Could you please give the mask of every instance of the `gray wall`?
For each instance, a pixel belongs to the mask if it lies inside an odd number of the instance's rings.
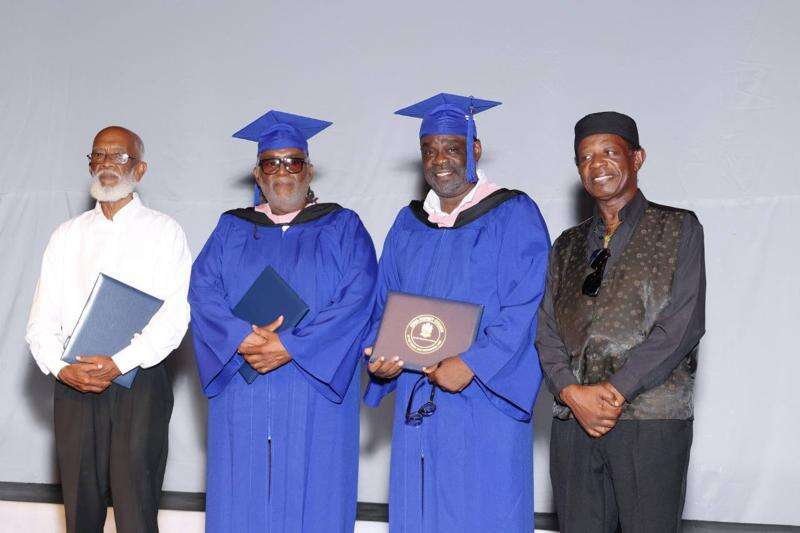
[[[800,210],[796,125],[799,121],[800,35],[796,30],[800,4],[786,1],[650,2],[448,2],[144,2],[5,2],[0,12],[0,206],[0,481],[55,482],[50,382],[36,370],[22,337],[43,248],[54,227],[88,207],[86,159],[94,132],[115,122],[137,130],[146,141],[149,170],[140,189],[144,202],[177,218],[197,254],[222,210],[244,205],[250,197],[247,175],[256,154],[252,144],[230,138],[230,134],[271,107],[334,121],[335,125],[312,142],[311,153],[319,172],[314,187],[323,201],[336,201],[359,212],[379,248],[397,210],[419,193],[417,121],[392,115],[392,111],[443,90],[503,101],[503,106],[481,115],[477,121],[485,152],[482,167],[495,182],[527,191],[539,203],[554,237],[581,218],[584,209],[572,159],[572,125],[585,113],[613,108],[635,116],[649,157],[640,177],[645,194],[655,201],[695,209],[706,229],[708,279],[708,333],[701,344],[695,434],[685,517],[700,520],[800,524],[797,414],[800,402],[792,389],[800,369],[796,345],[798,285],[797,217]],[[165,489],[203,491],[205,415],[188,341],[170,360],[175,372],[176,399]],[[388,409],[363,412],[360,501],[386,502],[389,442]],[[542,392],[536,411],[536,511],[553,510],[547,471],[550,396]]]

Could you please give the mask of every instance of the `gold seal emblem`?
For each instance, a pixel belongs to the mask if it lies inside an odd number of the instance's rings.
[[[419,354],[429,354],[434,352],[441,348],[444,343],[446,336],[446,328],[442,320],[433,315],[425,314],[414,317],[407,325],[405,329],[405,341],[408,347],[413,351]]]

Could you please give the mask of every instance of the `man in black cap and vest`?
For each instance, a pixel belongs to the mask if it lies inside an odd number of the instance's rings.
[[[694,381],[697,345],[705,330],[705,270],[702,226],[693,212],[649,202],[638,188],[637,177],[647,153],[640,145],[635,121],[617,112],[590,113],[575,125],[575,157],[582,184],[595,203],[594,216],[561,234],[551,250],[546,291],[540,308],[536,343],[545,377],[555,398],[549,467],[561,532],[666,532],[680,529],[692,435]]]

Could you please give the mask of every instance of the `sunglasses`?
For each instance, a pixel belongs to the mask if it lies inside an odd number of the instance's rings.
[[[611,254],[608,248],[601,248],[594,251],[591,257],[590,266],[593,270],[585,279],[582,288],[582,293],[587,296],[596,297],[599,293],[602,283],[604,271],[607,261]]]
[[[418,389],[427,376],[422,375],[417,381],[412,389],[408,402],[405,414],[405,424],[412,426],[418,426],[422,424],[424,417],[428,417],[434,414],[436,410],[436,406],[433,401],[435,396],[436,386],[431,385],[431,391],[427,402],[422,405],[417,411],[412,413],[411,411],[413,400]]]
[[[296,174],[302,171],[306,164],[306,159],[299,157],[285,157],[281,158],[276,157],[272,158],[259,159],[259,165],[263,173],[268,175],[277,174],[282,164],[288,173]]]

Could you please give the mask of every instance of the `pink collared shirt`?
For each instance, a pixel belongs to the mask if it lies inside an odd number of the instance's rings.
[[[264,214],[275,224],[288,224],[299,214],[301,210],[294,211],[283,215],[277,215],[273,213],[268,203],[263,203],[255,207],[255,210]]]
[[[457,216],[462,212],[477,204],[491,194],[501,188],[487,179],[481,170],[477,170],[478,182],[468,194],[463,198],[461,202],[451,213],[442,212],[440,199],[433,190],[430,190],[424,201],[423,208],[428,215],[428,219],[431,223],[435,223],[440,227],[452,227],[455,223]]]

